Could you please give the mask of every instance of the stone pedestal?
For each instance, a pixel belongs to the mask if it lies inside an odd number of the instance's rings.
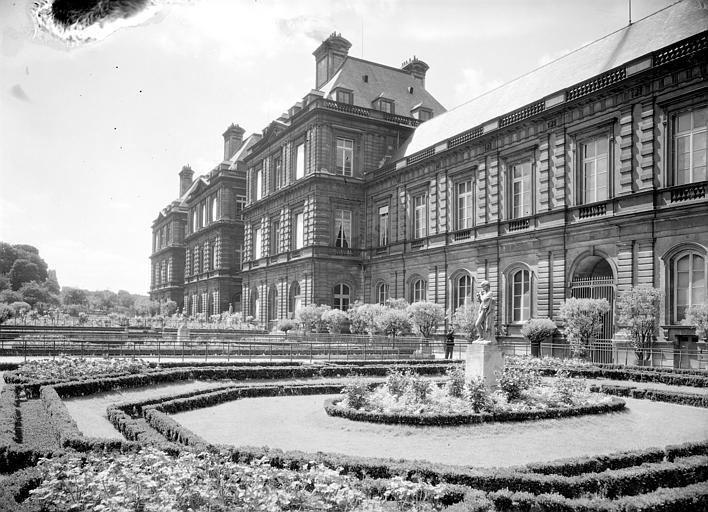
[[[185,324],[181,324],[178,328],[177,333],[177,337],[178,341],[184,342],[188,342],[190,338],[190,331],[187,325]]]
[[[497,380],[496,377],[496,372],[501,372],[504,367],[504,363],[502,353],[496,342],[486,340],[469,343],[467,344],[465,379],[468,381],[472,379],[481,377],[489,388],[495,388]]]

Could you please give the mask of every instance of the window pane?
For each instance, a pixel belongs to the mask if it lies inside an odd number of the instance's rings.
[[[681,132],[690,131],[692,123],[691,120],[691,112],[685,112],[677,116],[676,123],[676,128],[677,132]]]
[[[694,111],[693,124],[694,129],[699,128],[705,128],[707,123],[707,116],[708,108],[704,107]]]

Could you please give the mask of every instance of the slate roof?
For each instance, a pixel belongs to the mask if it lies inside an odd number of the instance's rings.
[[[326,98],[335,99],[334,95],[335,89],[339,87],[353,91],[353,104],[360,107],[372,109],[372,101],[380,97],[395,100],[395,114],[411,117],[411,108],[420,104],[432,110],[434,115],[439,115],[447,110],[426,90],[420,81],[407,72],[399,69],[353,57],[347,56],[330,80],[320,88]],[[363,80],[364,75],[368,76],[368,83]],[[409,87],[413,88],[413,92],[409,93]]]
[[[482,125],[503,115],[557,93],[571,86],[585,81],[612,69],[704,31],[708,30],[708,3],[704,0],[684,0],[678,2],[515,79],[420,125],[405,144],[399,150],[394,160],[400,159],[432,146],[476,126]]]

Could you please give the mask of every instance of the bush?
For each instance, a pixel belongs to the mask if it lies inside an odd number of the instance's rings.
[[[386,386],[390,394],[398,399],[404,394],[410,383],[411,374],[409,371],[397,370],[390,370],[387,376],[386,382]]]
[[[367,399],[369,392],[369,383],[360,376],[353,376],[353,378],[346,384],[342,390],[342,392],[345,396],[349,407],[355,409],[361,409],[365,407],[367,403]]]
[[[647,286],[637,286],[619,295],[617,302],[617,324],[627,327],[632,345],[639,363],[649,359],[650,355],[647,351],[651,346],[658,327],[660,311],[663,300],[663,293],[658,289]]]
[[[350,330],[353,334],[374,334],[378,328],[379,317],[384,313],[385,307],[378,304],[367,304],[357,301],[350,308],[347,312],[347,314],[351,323]]]
[[[521,330],[521,334],[531,342],[534,343],[539,343],[554,335],[557,329],[556,325],[552,320],[543,318],[545,319],[531,319],[522,326]]]
[[[342,329],[348,319],[347,313],[338,309],[332,309],[323,311],[321,319],[324,324],[327,328],[330,333],[337,334],[342,332]]]
[[[475,413],[491,409],[492,403],[491,397],[489,391],[482,378],[479,377],[475,379],[470,379],[466,386],[466,392],[467,398],[471,405]]]
[[[292,330],[296,328],[296,324],[293,320],[289,319],[280,319],[276,325],[276,329],[283,332],[287,335],[288,331]]]
[[[556,372],[556,377],[553,383],[554,390],[559,400],[563,403],[569,404],[572,403],[574,395],[586,388],[586,383],[582,380],[571,378],[569,372],[565,370],[560,370]]]
[[[437,328],[440,323],[444,321],[445,311],[442,305],[427,301],[410,304],[406,310],[414,326],[424,338],[430,338],[432,334]]]
[[[469,301],[456,309],[452,316],[452,323],[454,328],[464,333],[468,339],[472,339],[477,333],[475,326],[478,313],[478,306],[473,302]]]
[[[686,312],[686,316],[683,322],[686,325],[695,326],[698,337],[704,340],[708,340],[708,304],[692,305]]]
[[[323,313],[331,308],[329,306],[321,305],[319,306],[312,304],[311,305],[299,307],[295,313],[295,317],[300,323],[305,332],[310,332],[314,329],[316,332],[320,332],[324,330],[324,323],[322,320]]]
[[[465,390],[465,368],[462,366],[450,366],[446,372],[448,379],[446,383],[446,387],[448,395],[457,398],[462,398]]]
[[[391,308],[384,308],[384,312],[383,310],[376,320],[377,328],[384,334],[393,338],[410,332],[411,328],[411,323],[408,314],[403,310]]]
[[[10,319],[14,317],[14,310],[9,306],[5,304],[0,303],[0,325],[4,323]]]
[[[603,315],[609,312],[610,308],[609,302],[605,299],[588,299],[568,298],[561,306],[559,314],[565,323],[564,333],[570,345],[574,356],[578,357],[584,355],[585,351],[589,345],[601,331],[603,323]]]
[[[418,402],[424,402],[427,398],[431,390],[431,382],[423,377],[417,374],[411,374],[409,388],[414,398]]]
[[[514,367],[506,366],[502,372],[497,374],[499,388],[505,393],[509,401],[515,400],[521,397],[523,392],[539,382],[539,376],[537,372]]]

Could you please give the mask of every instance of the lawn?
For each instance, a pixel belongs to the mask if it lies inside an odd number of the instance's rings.
[[[247,445],[302,450],[310,452],[334,452],[360,456],[426,460],[436,462],[482,467],[509,466],[576,456],[593,455],[704,439],[708,437],[708,409],[631,399],[627,399],[627,411],[618,413],[516,423],[485,424],[450,427],[424,427],[362,423],[328,416],[323,407],[323,400],[333,396],[316,395],[312,396],[279,397],[246,399],[173,415],[175,420],[210,442],[240,446]]]

